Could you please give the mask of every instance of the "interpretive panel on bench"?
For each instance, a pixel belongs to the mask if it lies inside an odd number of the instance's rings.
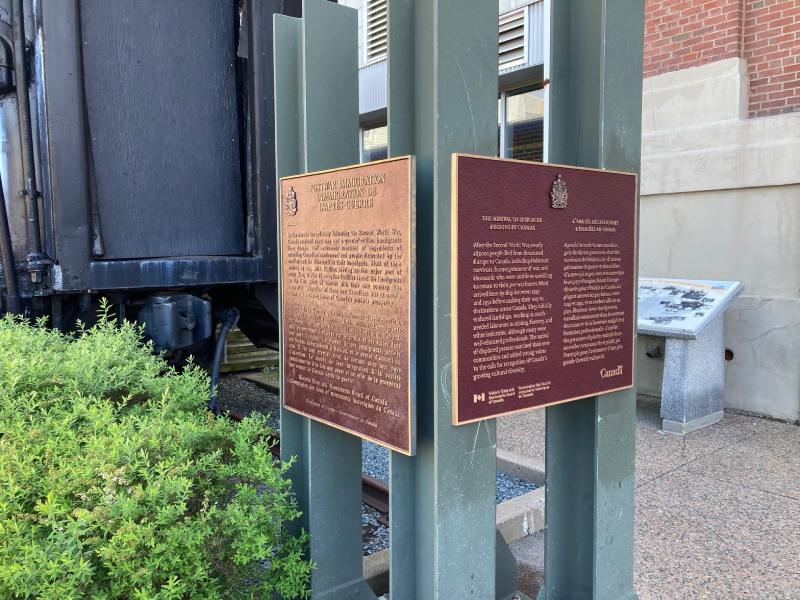
[[[453,362],[454,378],[453,424],[461,424],[527,409],[555,404],[630,387],[633,383],[633,353],[635,284],[636,177],[632,174],[466,155],[454,155],[452,197]]]
[[[702,280],[688,280],[640,277],[638,281],[638,333],[687,339],[695,339],[745,288],[740,282],[732,281]]]
[[[285,408],[409,455],[414,453],[415,437],[413,382],[410,362],[414,347],[413,293],[415,288],[414,245],[414,157],[405,157],[281,179],[280,238],[283,400]]]

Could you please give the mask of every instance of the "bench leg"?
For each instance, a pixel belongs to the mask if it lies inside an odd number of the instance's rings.
[[[694,340],[667,338],[665,348],[664,378],[662,388],[661,414],[663,431],[682,435],[717,422],[723,418],[724,398],[724,316],[719,316]]]

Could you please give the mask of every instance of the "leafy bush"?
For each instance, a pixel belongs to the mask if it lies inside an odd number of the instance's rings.
[[[143,345],[139,328],[128,323],[117,328],[105,310],[96,326],[69,337],[10,316],[0,319],[0,598],[93,598],[156,599],[269,598],[274,592],[285,598],[307,597],[310,563],[304,559],[305,539],[289,535],[286,525],[300,516],[285,474],[289,465],[277,465],[271,456],[265,419],[255,416],[238,423],[210,416],[204,409],[209,380],[201,370],[191,366],[179,375]]]

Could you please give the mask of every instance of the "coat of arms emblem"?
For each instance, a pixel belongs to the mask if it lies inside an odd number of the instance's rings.
[[[553,208],[563,209],[567,207],[568,197],[568,193],[566,184],[560,173],[553,183],[550,194],[551,206]]]
[[[285,200],[285,207],[286,211],[289,216],[293,216],[297,213],[298,205],[296,193],[291,186]]]

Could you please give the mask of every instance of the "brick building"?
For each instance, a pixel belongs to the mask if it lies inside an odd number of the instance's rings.
[[[728,312],[725,343],[734,354],[726,369],[726,403],[732,407],[792,420],[800,418],[800,209],[800,0],[646,0],[644,70],[640,271],[641,275],[740,280],[747,286],[744,294]],[[639,386],[641,391],[658,391],[661,362],[639,356]]]
[[[800,111],[800,2],[794,0],[647,0],[646,5],[644,76],[650,77],[733,58],[745,59],[748,89],[748,116],[755,117]]]

